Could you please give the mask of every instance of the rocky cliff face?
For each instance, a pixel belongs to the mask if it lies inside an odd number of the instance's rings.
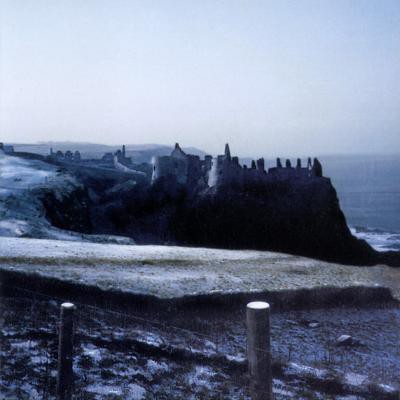
[[[138,243],[171,243],[184,245],[216,247],[225,248],[270,250],[296,254],[337,262],[360,265],[370,265],[380,263],[392,265],[400,265],[400,253],[378,253],[365,242],[354,237],[350,231],[340,207],[336,192],[329,179],[325,178],[293,181],[283,181],[267,184],[254,184],[241,186],[227,185],[223,187],[191,191],[184,185],[179,184],[171,177],[159,179],[155,184],[115,183],[115,191],[110,181],[110,187],[106,190],[92,179],[85,183],[88,193],[92,192],[91,198],[90,223],[92,227],[92,233],[113,234],[130,236]],[[65,217],[69,215],[79,219],[79,211],[75,205],[76,196],[74,201],[64,214],[56,213],[57,218],[61,216],[62,224],[56,221],[57,226],[81,230],[78,222]],[[56,209],[63,209],[62,204]],[[89,211],[82,207],[82,212]]]
[[[67,195],[59,196],[53,190],[44,190],[39,197],[42,202],[45,212],[47,220],[53,225],[61,229],[70,230],[83,233],[91,233],[93,227],[90,216],[90,200],[86,189],[81,187],[77,187]]]
[[[374,264],[376,252],[365,242],[359,240],[352,236],[340,207],[335,189],[328,178],[320,178],[308,181],[271,183],[270,185],[220,188],[217,193],[207,191],[196,197],[191,205],[185,208],[183,216],[176,215],[171,226],[175,230],[178,241],[191,244],[233,248],[242,248],[265,249],[305,255],[322,259],[357,264]]]

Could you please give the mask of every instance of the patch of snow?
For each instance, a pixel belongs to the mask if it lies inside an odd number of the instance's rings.
[[[130,400],[141,400],[145,398],[146,396],[146,389],[141,386],[137,384],[130,384],[128,385],[129,391],[130,396]]]
[[[31,356],[31,362],[34,364],[45,364],[50,362],[49,357],[41,356]]]
[[[117,156],[114,156],[114,165],[116,169],[126,173],[130,173],[134,175],[138,175],[144,177],[146,177],[146,173],[136,170],[129,168],[119,162]]]
[[[102,358],[101,351],[100,349],[99,349],[95,346],[91,344],[86,344],[88,345],[82,345],[82,351],[84,355],[89,357],[93,359],[93,361],[98,362],[100,362]]]
[[[164,362],[159,362],[152,360],[148,360],[145,368],[153,375],[160,373],[167,372],[169,368],[168,369],[168,365]]]
[[[247,358],[245,356],[235,355],[231,355],[229,354],[225,357],[230,361],[234,361],[239,363],[243,363],[246,362]]]
[[[30,341],[23,340],[25,341],[17,342],[12,342],[10,343],[11,347],[15,349],[28,350],[32,348],[33,347],[38,346],[39,342],[34,340],[28,340]]]
[[[363,384],[367,379],[367,376],[350,372],[345,374],[344,379],[347,384],[355,386],[359,386]]]
[[[211,389],[210,382],[210,378],[211,378],[216,375],[216,373],[211,367],[205,366],[195,366],[194,371],[193,371],[189,374],[188,381],[190,385],[200,386],[204,386]]]
[[[295,398],[295,393],[291,391],[286,389],[286,386],[284,382],[278,379],[274,379],[273,382],[273,393],[275,396],[278,395],[284,396],[287,398]]]
[[[82,258],[108,258],[112,260],[127,260],[131,259],[136,261],[159,260],[167,261],[171,259],[172,265],[176,260],[189,261],[210,261],[221,262],[225,263],[231,261],[252,260],[256,261],[267,258],[272,262],[282,258],[287,260],[291,258],[295,259],[294,256],[277,253],[248,250],[228,250],[201,248],[195,248],[172,246],[151,245],[133,246],[121,246],[117,244],[79,243],[62,240],[55,241],[50,239],[27,239],[3,238],[0,243],[0,249],[5,257],[15,255],[16,249],[19,256],[39,257],[43,257],[43,246],[46,246],[46,256],[54,258],[69,258],[71,255]]]
[[[25,237],[48,238],[58,240],[93,241],[98,242],[112,242],[122,244],[134,244],[132,239],[108,235],[90,235],[67,231],[53,227],[45,217],[45,211],[39,196],[45,191],[50,190],[59,200],[81,186],[69,173],[60,173],[57,166],[38,160],[32,160],[6,155],[0,152],[0,236],[11,237]]]
[[[0,154],[0,185],[2,189],[0,193],[0,236],[33,236],[46,237],[45,231],[53,229],[44,216],[45,213],[41,202],[38,197],[38,193],[42,190],[46,190],[50,189],[59,197],[69,193],[79,184],[69,175],[60,175],[55,166],[36,160],[29,160]]]
[[[311,375],[319,378],[323,378],[327,376],[327,371],[325,370],[320,369],[304,365],[297,364],[297,363],[292,362],[290,363],[289,364],[288,371],[289,371],[296,374],[301,375],[307,374],[305,375]]]
[[[245,251],[182,247],[174,246],[100,244],[78,241],[0,237],[0,256],[9,257],[11,261],[2,263],[0,268],[26,272],[82,284],[96,286],[102,289],[155,296],[161,298],[175,298],[187,295],[218,293],[224,294],[243,293],[256,293],[268,291],[293,290],[312,288],[318,289],[328,283],[332,290],[353,286],[355,282],[363,282],[363,287],[370,288],[378,281],[393,291],[393,295],[400,298],[400,291],[396,280],[392,277],[398,273],[389,267],[379,266],[364,269],[308,259],[296,256],[260,251]],[[40,263],[36,260],[46,258],[46,263]],[[293,274],[293,270],[303,272]],[[299,259],[303,265],[299,267]]]
[[[400,392],[393,387],[389,385],[385,384],[378,384],[378,388],[382,390],[385,393],[398,393],[396,394],[400,395]]]
[[[163,340],[160,335],[158,335],[154,333],[142,331],[135,331],[138,332],[140,336],[139,335],[138,340],[140,340],[148,344],[156,346],[160,346],[163,344]]]
[[[109,395],[116,395],[120,396],[122,395],[122,391],[121,387],[114,385],[113,385],[92,384],[86,387],[86,391],[92,393],[104,396]]]
[[[21,389],[25,392],[29,394],[29,399],[32,400],[38,400],[42,398],[41,395],[39,395],[38,391],[31,385],[30,384],[25,382],[25,383],[22,384],[20,388]]]
[[[349,385],[355,386],[359,386],[363,384],[363,383],[367,381],[368,377],[365,375],[356,374],[352,372],[348,372],[344,377],[345,382]]]

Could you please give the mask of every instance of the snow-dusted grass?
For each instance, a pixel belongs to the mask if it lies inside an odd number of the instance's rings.
[[[382,285],[391,289],[394,296],[400,299],[400,270],[384,266],[368,267],[347,266],[279,253],[256,251],[236,251],[200,248],[190,248],[171,246],[137,246],[16,238],[0,238],[0,269],[20,271],[77,283],[96,286],[106,290],[112,289],[137,294],[153,295],[162,298],[171,298],[199,294],[295,290],[304,288],[366,286]]]
[[[81,186],[74,177],[64,172],[60,172],[57,166],[38,160],[32,160],[6,155],[0,149],[0,236],[17,237],[26,237],[47,238],[63,240],[106,242],[111,242],[131,245],[134,241],[128,238],[104,235],[88,235],[59,229],[51,225],[45,217],[46,213],[40,198],[44,191],[51,191],[59,200]]]
[[[96,400],[113,399],[250,399],[247,394],[248,380],[244,373],[246,345],[245,308],[213,313],[211,309],[195,313],[191,310],[174,313],[157,313],[152,310],[134,316],[79,304],[74,355],[75,389],[83,398]],[[400,320],[399,309],[382,306],[362,311],[355,307],[324,310],[300,310],[271,314],[272,349],[275,371],[280,371],[279,378],[273,380],[273,390],[277,400],[329,399],[329,382],[337,382],[342,396],[334,396],[335,399],[382,399],[380,395],[367,395],[369,382],[384,383],[379,389],[398,387],[399,365],[398,333]],[[37,399],[53,399],[57,366],[57,330],[60,302],[25,298],[2,298],[0,310],[2,316],[0,362],[3,367],[0,382],[0,398]],[[360,341],[359,345],[352,347],[333,346],[335,339],[343,332],[349,333]],[[310,328],[310,321],[319,321],[316,328]],[[225,359],[236,359],[230,363]]]
[[[280,253],[264,251],[240,250],[226,250],[206,248],[195,248],[176,246],[144,245],[140,246],[129,246],[113,244],[106,244],[75,242],[58,240],[52,240],[0,237],[0,256],[12,257],[16,256],[20,257],[39,258],[41,257],[50,259],[65,260],[73,257],[84,260],[95,259],[100,259],[115,260],[119,262],[146,260],[150,260],[157,262],[160,260],[186,260],[191,261],[196,260],[217,263],[233,260],[266,260],[271,261],[302,259],[298,257]]]
[[[67,174],[60,174],[56,166],[37,160],[29,160],[6,155],[0,151],[0,236],[17,236],[48,237],[64,239],[69,239],[69,233],[52,227],[45,218],[45,212],[42,204],[39,198],[39,194],[44,190],[52,190],[59,199],[68,194],[78,186],[78,184],[73,177]]]

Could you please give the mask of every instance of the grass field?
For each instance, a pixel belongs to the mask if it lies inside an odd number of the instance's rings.
[[[15,271],[99,288],[136,294],[155,296],[161,298],[173,298],[195,295],[243,293],[321,288],[327,287],[342,288],[357,286],[375,287],[380,286],[389,288],[396,299],[400,300],[400,270],[384,266],[364,267],[348,266],[324,262],[303,257],[271,252],[227,250],[165,246],[136,246],[18,238],[0,238],[0,270]]]

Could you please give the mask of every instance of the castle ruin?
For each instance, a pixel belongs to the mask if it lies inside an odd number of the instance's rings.
[[[211,168],[211,156],[206,156],[205,160],[201,160],[199,156],[186,154],[180,147],[177,142],[170,156],[162,156],[154,157],[152,161],[153,166],[152,183],[161,177],[171,175],[175,177],[178,183],[190,185],[194,185],[204,180],[207,173],[207,170]]]
[[[229,145],[226,143],[224,154],[218,156],[214,158],[207,154],[203,160],[198,156],[187,154],[181,149],[177,142],[170,156],[166,156],[154,157],[152,162],[153,166],[152,183],[161,177],[174,176],[179,183],[191,186],[198,184],[203,184],[209,187],[216,187],[231,184],[237,184],[241,185],[255,183],[263,183],[279,181],[296,180],[306,180],[319,178],[323,177],[322,165],[316,157],[313,161],[309,158],[306,166],[302,166],[301,159],[297,159],[296,166],[292,166],[291,162],[288,158],[283,166],[280,158],[277,158],[276,166],[266,170],[264,158],[253,160],[250,167],[240,164],[238,156],[231,156]]]

